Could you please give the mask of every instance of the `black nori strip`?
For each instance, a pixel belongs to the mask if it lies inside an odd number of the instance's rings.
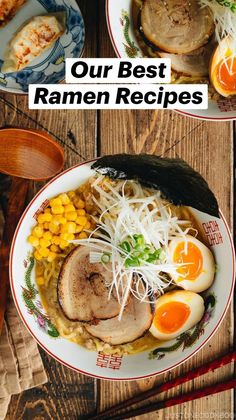
[[[202,176],[187,164],[184,160],[180,159],[163,158],[158,156],[143,154],[137,155],[121,154],[105,156],[97,160],[91,167],[98,172],[107,175],[113,179],[133,179],[139,181],[142,185],[162,191],[161,192],[163,197],[172,203],[177,206],[183,205],[192,207],[198,210],[219,218],[219,209],[217,201],[213,193],[210,189],[207,183]]]

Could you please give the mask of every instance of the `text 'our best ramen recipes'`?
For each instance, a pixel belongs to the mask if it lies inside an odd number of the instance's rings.
[[[219,217],[218,203],[204,179],[181,159],[170,159],[147,155],[115,155],[102,157],[92,164],[93,175],[75,190],[62,192],[58,196],[49,198],[49,204],[37,217],[37,222],[27,240],[33,246],[32,257],[36,264],[36,281],[43,305],[51,322],[61,336],[93,351],[101,350],[109,354],[133,354],[157,347],[163,341],[172,339],[196,325],[204,316],[204,292],[214,283],[216,261],[193,210],[194,208],[215,218]]]
[[[174,108],[178,106],[185,109],[194,108],[207,109],[208,103],[208,85],[198,84],[177,85],[169,84],[171,80],[171,61],[169,58],[125,60],[119,59],[107,59],[66,59],[66,80],[67,84],[59,85],[30,85],[29,90],[29,108],[32,109],[108,109],[133,109],[138,108],[143,109]]]

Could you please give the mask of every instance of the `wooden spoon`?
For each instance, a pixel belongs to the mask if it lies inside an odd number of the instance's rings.
[[[2,329],[5,310],[6,310],[9,285],[9,256],[10,248],[16,227],[25,207],[27,194],[29,185],[29,180],[40,181],[50,179],[62,170],[64,163],[64,151],[48,134],[37,130],[28,130],[13,128],[0,130],[0,172],[9,175],[13,176],[9,197],[8,206],[0,252],[0,335]]]

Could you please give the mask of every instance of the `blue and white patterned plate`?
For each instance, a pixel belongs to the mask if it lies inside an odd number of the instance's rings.
[[[83,51],[85,38],[85,28],[83,18],[80,10],[75,0],[28,0],[13,19],[4,27],[0,29],[0,90],[1,89],[9,92],[22,94],[27,93],[29,84],[49,84],[59,83],[64,80],[65,74],[65,58],[73,58],[80,57]],[[66,29],[65,33],[56,42],[51,48],[47,50],[32,62],[31,65],[18,72],[6,74],[1,73],[1,68],[4,60],[4,56],[7,46],[13,35],[21,26],[33,16],[44,15],[48,13],[58,12],[59,11],[66,11],[67,14]]]

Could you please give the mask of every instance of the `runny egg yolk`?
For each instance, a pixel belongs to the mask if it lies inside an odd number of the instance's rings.
[[[184,276],[189,280],[194,280],[201,274],[203,267],[203,257],[201,251],[195,244],[191,242],[187,242],[186,249],[185,248],[185,242],[182,242],[177,245],[173,257],[174,262],[180,264],[184,264],[177,269],[178,273]],[[180,277],[177,281],[183,280],[183,277]]]
[[[155,326],[160,332],[168,334],[169,333],[173,333],[177,331],[184,325],[190,314],[190,308],[187,304],[177,301],[172,301],[162,305],[158,308],[157,308],[153,322]]]
[[[236,92],[236,56],[231,56],[226,59],[221,61],[218,66],[217,73],[217,78],[219,83],[223,86],[225,90],[232,92]]]

